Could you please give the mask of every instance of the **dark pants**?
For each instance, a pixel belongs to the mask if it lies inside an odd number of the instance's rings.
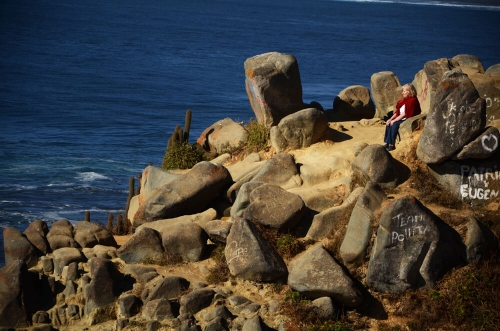
[[[385,134],[384,138],[384,142],[391,145],[395,145],[395,142],[399,127],[404,121],[405,120],[401,120],[395,122],[391,125],[386,126]]]

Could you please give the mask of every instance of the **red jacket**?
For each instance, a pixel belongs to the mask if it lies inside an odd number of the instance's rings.
[[[400,109],[404,104],[405,106],[405,117],[408,118],[421,114],[421,110],[419,102],[417,98],[418,97],[407,97],[409,98],[404,98],[398,101],[396,107],[396,116],[400,115]]]

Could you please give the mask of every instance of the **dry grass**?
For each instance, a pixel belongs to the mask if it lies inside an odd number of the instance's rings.
[[[225,282],[229,280],[231,276],[229,268],[227,264],[224,251],[225,251],[225,246],[218,246],[212,251],[211,258],[215,261],[215,265],[209,268],[209,272],[205,280],[210,284],[216,284]]]

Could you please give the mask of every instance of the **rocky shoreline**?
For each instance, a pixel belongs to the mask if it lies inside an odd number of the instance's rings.
[[[268,149],[239,158],[224,151],[246,145],[249,134],[242,125],[226,118],[208,127],[196,142],[216,159],[197,163],[192,169],[168,171],[149,165],[142,173],[138,195],[131,197],[127,215],[134,233],[118,244],[115,237],[104,226],[83,221],[72,224],[66,220],[55,221],[49,229],[44,221],[35,221],[23,232],[9,226],[3,232],[6,265],[0,269],[0,329],[42,330],[309,330],[312,321],[296,320],[302,305],[308,309],[306,315],[330,327],[344,325],[341,317],[352,321],[351,328],[379,330],[393,308],[380,298],[381,293],[400,295],[419,289],[430,291],[449,273],[492,257],[499,251],[500,161],[500,63],[485,70],[479,60],[471,54],[429,61],[413,80],[423,112],[402,124],[396,151],[388,152],[381,144],[386,119],[401,93],[401,84],[392,71],[373,74],[370,87],[352,86],[339,93],[328,110],[318,103],[304,104],[298,64],[294,56],[273,52],[252,57],[244,63],[248,96],[258,122],[270,129]]]

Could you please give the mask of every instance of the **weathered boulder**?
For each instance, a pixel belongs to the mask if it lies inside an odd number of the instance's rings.
[[[74,238],[77,243],[83,248],[89,247],[90,249],[96,245],[111,246],[118,246],[112,234],[102,225],[100,226],[96,224],[84,221],[80,221],[75,224],[74,231]]]
[[[499,239],[495,235],[489,228],[480,222],[474,217],[470,215],[465,243],[467,250],[467,261],[470,263],[477,262],[486,259],[499,251],[500,245]]]
[[[432,288],[437,280],[454,267],[464,265],[466,261],[465,248],[458,233],[441,220],[412,196],[407,196],[395,201],[386,207],[382,214],[367,272],[367,284],[377,291],[396,293],[400,293],[406,290],[423,287]]]
[[[41,235],[45,237],[46,237],[49,231],[48,227],[46,222],[41,220],[36,220],[32,222],[31,222],[26,229],[25,232],[35,231],[39,233]]]
[[[123,272],[127,275],[129,275],[134,278],[143,283],[146,283],[157,276],[158,276],[158,274],[155,267],[138,264],[126,264],[123,269]],[[146,280],[144,276],[144,275],[148,275]],[[152,277],[148,276],[150,275],[154,276]]]
[[[321,244],[316,244],[310,248],[304,253],[290,261],[289,265],[288,286],[292,289],[301,293],[313,299],[328,296],[338,303],[350,307],[358,307],[364,299],[361,294],[350,277],[346,274],[342,268],[328,253]]]
[[[217,212],[214,208],[210,208],[200,213],[189,215],[185,215],[173,218],[157,220],[155,221],[145,223],[137,227],[136,231],[144,227],[147,227],[155,230],[159,232],[166,228],[169,228],[172,224],[182,222],[189,222],[197,224],[203,227],[207,223],[217,218]]]
[[[179,302],[182,310],[186,313],[194,315],[201,310],[211,305],[213,299],[216,292],[212,289],[206,288],[201,289],[196,289],[185,295],[180,298]]]
[[[279,186],[269,184],[265,184],[254,189],[250,194],[250,202],[243,215],[244,219],[259,223],[267,227],[276,229],[281,232],[287,232],[296,226],[300,221],[304,215],[306,210],[304,202],[298,195],[288,192]]]
[[[332,231],[335,227],[339,219],[348,217],[350,216],[345,214],[350,211],[352,206],[356,201],[360,195],[363,191],[363,189],[359,187],[354,190],[351,193],[343,203],[337,206],[331,207],[327,209],[322,211],[314,216],[310,227],[309,228],[306,236],[315,240],[320,240],[327,237]]]
[[[225,244],[228,235],[232,226],[232,222],[220,220],[214,220],[205,224],[203,228],[212,242],[216,243]]]
[[[189,288],[190,282],[183,277],[173,276],[168,276],[152,283],[153,287],[149,289],[149,282],[146,286],[141,296],[144,302],[146,302],[157,299],[162,298],[166,299],[171,300],[179,299],[181,295]]]
[[[204,161],[197,164],[188,172],[180,177],[156,190],[139,208],[134,218],[134,226],[161,219],[172,218],[184,215],[194,214],[206,210],[207,206],[219,196],[223,189],[229,187],[232,182],[231,176],[225,167]]]
[[[286,275],[287,271],[286,265],[281,257],[269,243],[264,239],[260,233],[252,223],[242,218],[236,218],[227,239],[227,244],[225,248],[225,256],[230,271],[233,276],[249,280],[271,281]]]
[[[243,325],[242,330],[243,331],[261,331],[268,330],[267,326],[265,324],[262,319],[259,315],[256,315],[246,320]]]
[[[230,118],[226,118],[213,124],[205,129],[197,140],[197,144],[198,144],[208,151],[215,151],[220,154],[227,150],[236,148],[246,143],[248,139],[248,132],[241,124],[234,121]]]
[[[451,59],[453,62],[455,67],[459,67],[465,74],[469,75],[479,73],[483,75],[485,71],[483,65],[479,59],[479,58],[473,55],[465,54],[460,54],[455,56]]]
[[[26,327],[30,325],[31,319],[31,314],[33,314],[38,310],[35,304],[36,300],[35,294],[36,292],[36,284],[33,280],[33,275],[27,269],[26,263],[21,260],[15,260],[7,262],[5,266],[0,269],[0,328],[4,329]]]
[[[262,164],[267,161],[262,161],[258,153],[252,153],[246,157],[243,161],[227,166],[228,171],[230,172],[231,176],[235,182],[237,182],[244,177],[253,172],[257,170]]]
[[[143,306],[142,311],[141,317],[149,321],[153,320],[154,321],[162,321],[167,318],[173,318],[172,308],[170,303],[167,299],[163,298],[157,298],[159,299],[152,300],[148,302]]]
[[[153,229],[144,227],[136,231],[133,236],[116,251],[119,258],[129,264],[138,263],[142,262],[146,260],[151,261],[163,261],[164,257],[164,250],[160,233]]]
[[[476,205],[482,205],[491,203],[496,201],[500,201],[500,173],[498,166],[500,163],[500,153],[496,153],[494,156],[487,159],[479,160],[470,159],[461,161],[448,161],[438,164],[432,164],[428,165],[429,172],[443,189],[447,191],[457,198],[469,204]]]
[[[392,72],[386,71],[376,73],[371,76],[370,84],[370,88],[375,105],[376,109],[375,117],[384,118],[390,111],[394,111],[396,103],[401,98],[401,94],[396,88],[402,86],[397,76]]]
[[[60,248],[67,247],[77,248],[79,247],[78,243],[74,240],[73,235],[73,225],[67,220],[63,219],[53,223],[50,228],[49,232],[47,234],[47,240],[49,243],[51,250],[54,251]]]
[[[417,149],[417,155],[424,163],[440,163],[450,158],[464,146],[478,136],[484,128],[486,123],[485,102],[479,95],[469,78],[459,70],[455,69],[445,73],[441,81],[438,86],[436,95],[426,121]]]
[[[205,253],[206,245],[208,237],[204,230],[197,224],[189,222],[176,222],[169,227],[161,230],[162,244],[166,252],[173,255],[179,256],[192,262],[200,261]]]
[[[321,111],[314,108],[308,108],[296,112],[281,119],[277,126],[270,127],[270,138],[271,144],[278,153],[288,149],[298,149],[307,147],[319,141],[325,134],[328,127],[328,120],[325,114]]]
[[[365,148],[352,162],[351,167],[355,175],[362,180],[367,182],[371,180],[377,183],[384,188],[393,188],[400,184],[403,180],[403,170],[401,165],[397,163],[389,152],[382,145],[374,144]]]
[[[207,310],[201,312],[200,315],[201,320],[205,322],[209,322],[213,321],[217,319],[222,319],[225,323],[227,326],[227,323],[231,321],[234,317],[232,313],[223,305],[216,307],[213,309],[205,309]]]
[[[113,265],[111,261],[106,259],[94,258],[89,261],[89,265],[91,280],[89,284],[85,285],[83,291],[85,299],[85,315],[89,315],[94,309],[113,304],[116,298],[114,281],[112,277],[112,271]]]
[[[252,191],[260,186],[264,185],[265,183],[258,181],[251,181],[245,183],[241,186],[237,192],[236,198],[230,210],[230,214],[233,219],[237,217],[243,217],[245,210],[250,204],[250,195]]]
[[[246,91],[252,108],[259,123],[264,124],[269,127],[277,125],[282,118],[304,108],[304,104],[302,98],[302,89],[299,70],[297,61],[295,57],[291,55],[275,52],[271,52],[248,58],[244,63]]]
[[[337,97],[336,96],[333,102],[333,108],[334,116],[339,118],[339,119],[355,121],[367,118],[373,118],[375,114],[375,106],[370,96],[370,90],[364,86],[354,85],[355,86],[350,86],[341,91]]]
[[[85,262],[86,260],[85,256],[81,252],[79,249],[70,247],[63,247],[53,251],[54,273],[58,275],[61,275],[63,268],[73,262]]]
[[[500,135],[499,130],[495,127],[488,127],[475,139],[466,145],[460,150],[458,154],[452,157],[452,159],[462,160],[465,159],[483,159],[488,158],[500,150]]]
[[[379,209],[381,205],[387,198],[385,194],[382,190],[379,185],[372,181],[367,183],[363,191],[359,197],[352,211],[344,238],[339,250],[341,258],[345,264],[352,264],[361,262],[364,257],[373,232],[373,225],[375,221],[374,212]]]
[[[440,58],[440,59],[429,61],[424,64],[424,68],[417,73],[412,83],[417,91],[417,95],[421,108],[421,114],[428,114],[432,102],[436,94],[437,87],[444,73],[454,68],[453,64],[446,58]]]
[[[421,114],[420,115],[414,116],[410,118],[408,118],[400,125],[399,130],[398,132],[401,138],[404,138],[409,136],[414,132],[424,127],[425,120],[427,116],[428,115]]]
[[[299,186],[303,183],[300,178],[297,166],[292,155],[285,153],[279,153],[262,165],[257,173],[252,179],[252,181],[258,181],[270,184],[274,184],[286,189]]]
[[[304,202],[307,208],[319,213],[333,207],[339,206],[343,204],[352,192],[350,189],[352,185],[351,182],[351,176],[346,176],[331,180],[312,186],[314,187],[307,186],[303,186],[286,190],[291,193],[298,194]]]
[[[4,243],[5,263],[12,262],[16,260],[21,260],[25,262],[29,268],[34,266],[38,263],[38,259],[36,249],[23,233],[17,229],[11,226],[4,228],[3,233]]]
[[[128,318],[135,315],[140,311],[141,305],[141,301],[133,294],[128,293],[121,295],[118,300],[119,309],[120,315],[126,318]]]

